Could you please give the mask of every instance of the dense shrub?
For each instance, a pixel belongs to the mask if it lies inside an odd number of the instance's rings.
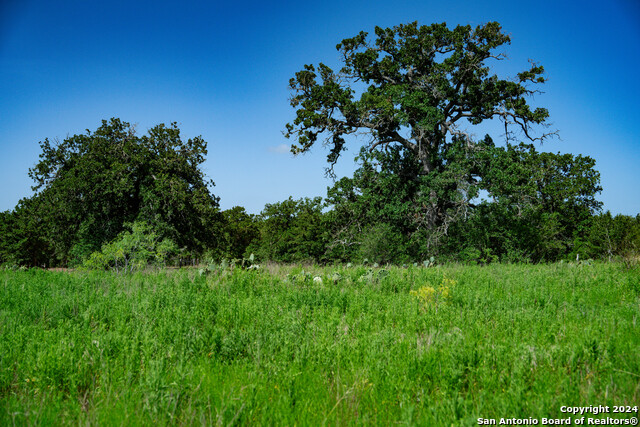
[[[116,271],[130,272],[136,269],[141,269],[149,265],[165,265],[168,259],[178,252],[178,248],[174,242],[166,238],[161,240],[148,224],[141,222],[135,222],[130,225],[130,229],[123,232],[114,240],[103,245],[101,251],[95,252],[84,262],[83,266],[90,269],[112,269]]]

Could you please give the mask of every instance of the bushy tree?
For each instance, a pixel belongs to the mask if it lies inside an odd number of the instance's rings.
[[[600,175],[595,168],[595,161],[588,156],[542,152],[537,152],[532,144],[520,144],[494,148],[487,170],[483,174],[483,186],[492,197],[494,205],[500,205],[503,212],[502,228],[515,225],[516,229],[511,231],[520,247],[526,250],[534,260],[556,260],[575,250],[578,241],[583,238],[593,215],[599,211],[602,204],[595,197],[602,190],[600,183]]]
[[[80,261],[107,242],[111,241],[124,230],[124,224],[142,221],[149,224],[160,236],[168,238],[189,252],[198,252],[220,244],[221,232],[218,199],[210,191],[213,182],[206,178],[201,167],[207,152],[206,143],[200,136],[183,142],[176,123],[169,126],[159,125],[149,130],[147,135],[137,136],[132,125],[117,119],[106,121],[94,132],[71,136],[61,142],[41,141],[40,160],[28,173],[35,182],[36,195],[23,201],[12,214],[13,221],[22,224],[10,239],[16,247],[17,258],[22,262],[34,265],[44,262],[64,264]]]
[[[249,255],[246,252],[251,243],[258,239],[260,233],[258,220],[255,215],[248,214],[244,207],[236,206],[222,212],[224,223],[224,232],[226,245],[224,256],[234,259],[240,259]]]
[[[312,199],[306,198],[295,200],[290,197],[284,201],[266,205],[259,217],[259,224],[260,238],[251,245],[247,250],[256,254],[259,259],[284,262],[319,261],[323,257],[325,250],[325,228],[322,210],[323,206],[322,198],[318,197]]]
[[[48,238],[48,227],[38,208],[40,201],[37,196],[30,199],[22,199],[13,211],[7,211],[0,214],[0,263],[11,265],[24,265],[37,266],[50,265],[52,256],[51,242]]]
[[[330,234],[328,252],[339,259],[354,260],[367,254],[369,259],[379,258],[395,262],[418,261],[437,256],[466,261],[536,261],[560,259],[579,249],[589,229],[592,217],[602,206],[595,198],[601,188],[594,160],[586,156],[538,152],[532,145],[522,144],[497,147],[488,136],[478,144],[479,149],[469,152],[463,143],[452,144],[447,154],[447,161],[453,165],[448,169],[425,176],[415,174],[421,168],[414,154],[400,146],[371,152],[363,149],[359,157],[360,165],[352,178],[343,178],[328,190],[327,201],[331,209],[326,215]],[[454,200],[469,198],[467,212],[443,234],[435,234],[424,221],[425,195],[435,188]],[[470,184],[463,193],[456,184],[461,173]],[[388,254],[375,254],[382,248],[377,241],[384,241]],[[459,213],[446,210],[445,214],[453,218]],[[479,199],[481,189],[486,202]]]
[[[367,259],[378,262],[398,262],[412,255],[409,242],[416,228],[416,201],[419,196],[420,182],[416,175],[420,167],[413,154],[396,146],[383,151],[362,149],[357,159],[360,165],[352,177],[346,177],[339,180],[327,191],[327,204],[330,208],[325,217],[329,234],[327,252],[330,256],[344,260]],[[380,245],[386,245],[383,252]]]
[[[456,225],[449,235],[445,251],[452,254],[460,250],[460,242],[464,242],[463,247],[476,252],[478,260],[488,261],[501,259],[508,261],[551,261],[563,258],[580,250],[593,216],[600,210],[601,204],[595,197],[601,191],[599,174],[595,168],[595,161],[587,156],[542,152],[538,152],[532,144],[508,145],[504,147],[497,147],[488,142],[484,149],[478,153],[479,177],[478,187],[486,191],[485,196],[487,200],[474,206],[473,213],[465,222]]]
[[[88,259],[84,261],[83,266],[90,269],[108,269],[120,272],[131,272],[135,270],[143,269],[150,265],[164,266],[169,258],[177,254],[178,248],[174,242],[167,238],[162,239],[147,223],[138,221],[126,226],[126,230],[120,233],[117,238],[110,242],[103,244],[101,250],[93,253]]]
[[[583,256],[587,257],[611,260],[617,257],[632,258],[638,261],[640,256],[640,214],[634,217],[625,215],[613,215],[609,211],[594,217],[583,241]]]

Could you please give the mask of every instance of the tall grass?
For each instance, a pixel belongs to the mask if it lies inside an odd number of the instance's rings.
[[[204,276],[192,270],[122,275],[94,272],[0,271],[0,425],[23,424],[260,424],[273,425],[364,424],[477,425],[476,418],[527,417],[567,417],[559,411],[562,405],[638,405],[640,401],[640,274],[616,264],[564,265],[541,266],[493,265],[482,267],[397,268],[370,270],[363,267],[318,269],[307,275],[299,267],[273,274],[266,271],[220,271]],[[450,280],[447,298],[432,301],[416,297],[422,287],[438,288],[445,277]]]

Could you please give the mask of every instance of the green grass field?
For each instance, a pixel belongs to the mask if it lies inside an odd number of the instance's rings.
[[[640,272],[615,264],[504,265],[374,269],[337,267],[318,268],[276,267],[255,271],[218,271],[204,276],[193,270],[149,272],[126,275],[92,272],[0,271],[0,425],[49,424],[137,425],[141,424],[224,425],[347,425],[352,424],[477,425],[477,418],[566,418],[561,406],[640,405]],[[611,416],[628,418],[636,413]]]

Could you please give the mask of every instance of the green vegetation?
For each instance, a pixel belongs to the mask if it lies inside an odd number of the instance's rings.
[[[640,299],[640,273],[615,263],[561,264],[532,266],[512,265],[387,268],[347,267],[330,268],[274,266],[258,270],[222,269],[201,276],[195,269],[123,274],[99,272],[0,271],[0,424],[86,424],[109,425],[162,424],[283,425],[362,424],[475,425],[477,417],[562,417],[561,405],[638,405],[640,337],[637,322]]]
[[[266,205],[260,216],[258,229],[260,234],[259,238],[246,250],[255,252],[261,259],[274,260],[285,262],[294,262],[312,259],[320,259],[324,252],[324,245],[323,236],[325,228],[322,211],[322,198],[293,200],[291,197],[283,202]]]
[[[133,126],[118,119],[105,120],[96,131],[69,137],[62,142],[52,143],[47,139],[41,142],[40,160],[28,173],[35,183],[33,197],[22,199],[13,212],[5,212],[0,219],[0,262],[4,263],[35,266],[63,266],[80,264],[92,253],[117,238],[126,228],[127,224],[139,221],[146,223],[162,238],[170,238],[185,254],[195,254],[220,246],[220,237],[218,199],[209,192],[213,182],[206,178],[200,167],[207,153],[206,143],[200,136],[184,142],[175,123],[170,126],[159,125],[149,130],[147,135],[137,136]]]
[[[332,168],[348,145],[347,137],[359,132],[371,135],[367,149],[401,147],[413,156],[418,167],[404,170],[422,187],[417,206],[420,224],[429,229],[432,243],[446,233],[451,224],[467,216],[471,201],[476,197],[484,173],[475,160],[483,152],[485,140],[476,141],[467,128],[494,119],[503,121],[507,145],[514,142],[518,135],[530,141],[542,141],[556,132],[536,135],[535,128],[546,125],[549,114],[546,108],[532,106],[529,102],[538,91],[535,87],[546,82],[543,66],[536,64],[512,77],[501,77],[493,73],[492,61],[506,59],[506,54],[500,50],[510,43],[510,36],[504,33],[499,23],[492,22],[472,28],[468,25],[449,29],[446,24],[419,25],[415,22],[388,28],[376,27],[374,37],[363,31],[354,37],[345,39],[337,45],[343,67],[335,71],[323,63],[316,66],[308,64],[290,80],[291,104],[296,110],[296,118],[286,126],[286,136],[294,139],[292,151],[296,153],[306,152],[321,138],[330,149],[327,159]]]
[[[20,201],[14,210],[0,213],[0,266],[115,268],[128,270],[148,264],[183,265],[206,265],[256,256],[256,262],[372,263],[401,265],[436,261],[486,264],[496,262],[538,263],[582,259],[621,259],[633,265],[640,255],[640,217],[602,215],[600,175],[592,158],[580,155],[540,152],[530,142],[541,141],[555,134],[536,132],[548,124],[548,110],[529,104],[545,79],[543,66],[535,64],[511,78],[492,74],[493,61],[507,58],[500,50],[511,42],[498,23],[491,22],[477,27],[409,24],[377,29],[372,40],[365,31],[336,45],[344,66],[336,72],[325,65],[307,65],[289,81],[296,118],[286,126],[294,154],[308,151],[321,138],[329,148],[329,171],[358,133],[370,134],[370,142],[362,145],[356,160],[360,163],[353,176],[338,179],[324,197],[289,199],[267,204],[259,215],[247,213],[241,205],[221,212],[218,198],[211,193],[213,183],[202,171],[208,145],[200,136],[183,142],[178,125],[158,125],[140,137],[129,123],[117,119],[105,120],[97,130],[71,136],[60,142],[41,141],[40,161],[29,171],[35,194]],[[469,129],[491,119],[504,121],[505,143],[497,146],[490,134],[476,140]]]
[[[128,425],[334,425],[361,424],[476,425],[478,418],[565,418],[560,406],[640,404],[640,335],[637,325],[640,303],[640,217],[603,214],[596,196],[602,189],[594,160],[588,156],[540,152],[531,144],[555,133],[533,134],[537,125],[547,125],[548,110],[528,104],[545,79],[543,67],[535,64],[512,79],[492,75],[490,65],[510,39],[495,21],[476,28],[410,24],[377,30],[373,41],[364,32],[337,45],[345,66],[337,73],[325,65],[307,65],[290,80],[296,117],[286,128],[296,153],[305,152],[325,136],[331,171],[353,134],[364,131],[373,139],[360,149],[355,175],[337,180],[324,197],[268,203],[258,216],[238,206],[223,212],[202,169],[208,145],[200,136],[183,142],[177,124],[158,125],[139,137],[131,124],[114,118],[92,131],[54,143],[44,139],[39,161],[29,172],[35,192],[0,217],[0,425],[61,424]],[[495,118],[504,121],[506,140],[501,147],[488,135],[475,141],[466,128]],[[26,268],[33,267],[79,267],[70,273]],[[272,263],[307,263],[306,267],[277,264]]]
[[[101,251],[93,252],[89,258],[84,262],[83,267],[91,269],[111,269],[116,271],[131,272],[137,269],[144,269],[149,265],[165,265],[167,258],[176,253],[178,249],[174,242],[166,238],[161,241],[157,235],[145,222],[135,222],[129,227],[132,231],[124,231],[113,241],[103,245]]]

